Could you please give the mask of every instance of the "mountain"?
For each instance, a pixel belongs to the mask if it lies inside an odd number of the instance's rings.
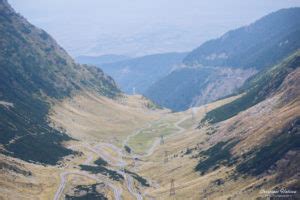
[[[110,63],[118,62],[130,59],[130,57],[122,55],[118,55],[110,54],[109,55],[93,56],[79,56],[75,58],[76,62],[83,64],[98,65]]]
[[[300,51],[298,51],[287,58],[279,64],[272,67],[258,74],[247,80],[240,92],[243,95],[239,98],[228,104],[222,106],[218,108],[207,113],[207,114],[203,121],[207,120],[213,123],[219,122],[228,119],[249,108],[257,104],[273,95],[275,91],[278,91],[286,78],[290,74],[295,71],[299,71],[300,63]],[[288,95],[284,100],[283,98],[284,103],[287,104],[299,97],[299,89],[293,88],[293,91],[287,91]],[[291,80],[289,87],[295,87],[297,82],[299,82],[298,76],[293,83]]]
[[[162,54],[157,54],[140,57],[118,62],[106,64],[98,65],[108,74],[113,77],[116,82],[120,86],[121,90],[131,95],[134,89],[138,93],[143,94],[150,86],[158,80],[166,75],[173,69],[181,65],[182,60],[188,53],[166,53]]]
[[[202,105],[216,100],[220,98],[231,94],[244,83],[244,81],[256,72],[254,69],[237,69],[225,67],[185,67],[180,69],[179,69],[172,72],[149,87],[149,89],[145,92],[145,96],[153,101],[157,104],[171,109],[177,111],[182,111],[196,105]]]
[[[259,72],[246,82],[240,94],[204,105],[200,107],[194,107],[183,112],[176,113],[172,116],[181,116],[181,120],[177,123],[181,128],[180,134],[175,134],[168,137],[158,149],[139,166],[143,175],[160,184],[159,188],[152,189],[148,194],[155,198],[168,199],[176,198],[183,199],[279,199],[283,198],[294,199],[299,199],[299,193],[300,135],[300,50],[292,54],[275,65],[263,71]],[[153,125],[148,131],[158,132]],[[137,140],[137,136],[131,140]]]
[[[209,120],[213,123],[218,124],[219,127],[216,135],[212,136],[211,140],[217,141],[220,147],[222,142],[227,141],[227,147],[223,148],[229,150],[227,155],[220,151],[212,155],[212,149],[216,149],[217,145],[207,151],[203,155],[209,153],[209,158],[204,161],[203,160],[197,165],[196,170],[205,172],[224,159],[227,164],[236,166],[235,170],[239,174],[243,174],[247,176],[258,177],[258,179],[272,175],[275,177],[273,184],[288,188],[293,188],[297,190],[297,182],[294,182],[296,177],[297,171],[296,166],[299,165],[300,127],[300,112],[299,108],[300,96],[300,90],[298,86],[300,83],[300,51],[297,51],[277,65],[260,74],[258,74],[246,83],[244,93],[242,96],[231,102],[208,112],[202,122]]]
[[[283,9],[270,14],[247,26],[236,29],[228,32],[221,37],[217,39],[206,42],[192,52],[184,59],[184,63],[188,65],[218,66],[222,66],[244,68],[254,68],[261,69],[275,64],[299,48],[300,44],[299,36],[300,30],[300,8],[291,8],[287,9]]]
[[[62,146],[61,142],[72,139],[62,131],[58,131],[50,126],[47,117],[51,105],[55,102],[71,96],[83,90],[93,91],[110,98],[113,98],[120,93],[113,80],[102,72],[99,68],[76,64],[70,56],[44,31],[33,26],[24,18],[15,12],[5,0],[0,0],[0,67],[1,71],[0,84],[0,127],[1,133],[0,135],[1,153],[22,159],[28,161],[38,162],[48,164],[54,164],[64,156],[73,152]]]
[[[228,32],[218,39],[210,40],[199,47],[186,56],[183,61],[186,67],[181,68],[164,77],[151,86],[145,93],[146,96],[158,104],[172,109],[176,111],[185,110],[191,106],[200,105],[222,98],[237,91],[249,77],[262,70],[269,68],[294,52],[300,48],[300,8],[291,8],[289,9],[283,9],[270,14],[247,26],[234,30]]]
[[[212,99],[217,98],[219,92],[237,91],[229,96],[205,105],[174,113],[166,109],[161,109],[141,95],[128,95],[121,93],[113,80],[98,68],[74,63],[67,53],[45,32],[31,25],[11,8],[5,0],[0,0],[0,133],[0,182],[1,188],[0,199],[126,199],[175,199],[299,199],[300,131],[300,50],[296,50],[277,63],[262,70],[255,68],[216,67],[193,66],[180,68],[170,73],[172,83],[191,91],[197,85],[206,85],[205,96]],[[207,103],[201,96],[194,100]],[[256,74],[244,81],[252,72]],[[178,80],[181,70],[183,78]],[[199,77],[207,82],[198,81]],[[235,84],[240,89],[233,89]]]

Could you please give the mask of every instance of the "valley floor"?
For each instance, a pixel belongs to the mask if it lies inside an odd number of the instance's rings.
[[[221,166],[209,173],[202,175],[194,170],[199,160],[197,156],[200,149],[206,149],[214,144],[209,139],[214,132],[214,127],[204,124],[199,128],[199,122],[208,111],[233,100],[238,97],[233,97],[204,106],[190,109],[184,112],[172,113],[166,110],[152,110],[148,108],[146,100],[141,97],[129,97],[117,102],[91,95],[85,94],[56,104],[50,117],[57,128],[63,128],[75,139],[65,144],[69,148],[79,153],[66,157],[58,166],[45,166],[26,163],[16,159],[7,158],[1,155],[2,159],[19,169],[30,171],[33,175],[21,175],[15,170],[8,169],[10,175],[6,172],[0,174],[0,199],[51,199],[55,200],[64,199],[90,199],[165,199],[254,199],[268,195],[260,193],[259,185],[263,185],[268,180],[272,180],[272,175],[261,178],[252,177],[234,177],[234,168],[229,166]],[[112,109],[109,116],[104,110],[108,108]],[[265,184],[265,188],[274,187],[271,181],[269,186]],[[86,115],[90,115],[88,121]],[[93,131],[98,130],[98,134]],[[103,121],[99,120],[101,116]],[[100,194],[104,196],[96,196]]]

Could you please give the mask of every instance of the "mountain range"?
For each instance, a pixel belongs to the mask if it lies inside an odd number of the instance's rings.
[[[32,25],[12,8],[6,0],[0,0],[0,169],[0,199],[176,199],[276,199],[280,198],[299,199],[300,129],[300,63],[299,36],[297,35],[300,12],[298,8],[285,9],[271,14],[246,27],[228,33],[218,39],[206,43],[191,53],[175,53],[155,55],[92,66],[77,63],[44,31]],[[133,87],[159,104],[182,112],[174,112],[158,105],[141,95],[126,95],[121,89],[125,90],[129,93]],[[114,76],[122,75],[118,81],[120,89],[113,79],[101,70],[99,66]]]
[[[300,17],[300,8],[292,8],[288,9],[283,9],[268,15],[247,26],[234,30],[228,32],[219,38],[206,42],[186,56],[183,61],[186,67],[174,71],[150,86],[145,95],[159,105],[167,107],[176,111],[184,110],[192,106],[205,104],[226,96],[237,91],[247,79],[256,73],[274,65],[295,51],[300,47],[299,29]]]

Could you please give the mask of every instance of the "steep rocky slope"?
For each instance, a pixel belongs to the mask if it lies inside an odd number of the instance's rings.
[[[7,103],[0,105],[0,131],[1,153],[24,159],[28,161],[33,161],[51,164],[55,164],[61,157],[70,154],[70,150],[66,149],[60,145],[60,142],[71,139],[65,133],[55,130],[48,125],[47,115],[52,101],[56,99],[61,99],[74,94],[82,90],[90,90],[111,98],[119,94],[119,90],[112,79],[104,74],[100,69],[93,67],[75,64],[71,57],[44,31],[35,27],[30,24],[21,16],[15,13],[6,0],[0,0],[0,67],[1,71],[0,84],[0,100]]]
[[[247,26],[234,30],[228,32],[218,39],[211,40],[205,43],[187,55],[183,62],[187,67],[179,69],[161,79],[151,86],[144,94],[157,103],[177,111],[186,109],[190,106],[201,105],[226,96],[231,93],[236,92],[239,87],[242,86],[244,81],[255,73],[270,67],[279,62],[300,48],[300,23],[300,8],[289,8],[280,10],[270,14]],[[232,81],[227,81],[230,76]],[[227,69],[227,73],[221,73]],[[182,80],[182,74],[186,77]],[[228,89],[224,90],[225,84]]]
[[[252,69],[237,69],[225,67],[184,67],[184,68],[176,70],[172,72],[152,85],[146,92],[145,96],[152,100],[159,105],[169,108],[175,111],[182,111],[194,106],[204,105],[205,104],[216,100],[231,94],[241,87],[246,79],[256,73],[256,70]]]
[[[298,51],[287,58],[279,64],[272,67],[256,75],[248,80],[240,91],[240,93],[245,93],[243,96],[229,104],[220,107],[208,113],[207,114],[203,121],[207,120],[213,123],[225,120],[234,116],[240,112],[249,108],[264,100],[273,94],[281,85],[288,74],[300,67],[300,52]],[[296,97],[298,93],[294,94],[297,90],[290,92],[290,100]]]

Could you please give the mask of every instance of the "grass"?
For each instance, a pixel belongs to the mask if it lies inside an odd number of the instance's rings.
[[[285,155],[289,150],[295,150],[299,149],[300,145],[300,136],[298,132],[300,125],[300,117],[291,124],[295,125],[285,128],[283,131],[278,137],[274,137],[269,143],[258,150],[249,153],[245,161],[238,165],[236,169],[240,173],[249,174],[255,176],[259,175],[267,170]]]
[[[100,158],[98,158],[95,162],[94,160],[94,164],[98,165],[99,166],[107,166],[108,164],[104,159]]]
[[[7,109],[1,105],[0,110],[0,145],[4,148],[1,148],[0,153],[25,160],[29,162],[35,162],[53,165],[57,164],[63,157],[75,153],[60,144],[71,139],[68,135],[57,130],[49,125],[48,115],[51,108],[50,102],[61,100],[68,97],[84,88],[112,98],[121,93],[113,81],[105,76],[101,70],[93,67],[78,65],[71,62],[71,57],[66,54],[46,32],[36,28],[30,24],[22,17],[8,8],[1,0],[0,27],[1,48],[0,59],[0,91],[1,101],[5,101],[13,103],[14,107]],[[9,12],[1,12],[6,9]]]
[[[135,173],[125,169],[125,172],[131,175],[132,175],[132,177],[138,181],[142,185],[146,187],[150,187],[150,185],[147,181],[146,179]]]
[[[169,122],[162,121],[164,122],[155,123],[150,127],[143,130],[138,134],[133,137],[129,140],[129,145],[135,153],[142,153],[149,149],[157,137],[166,136],[171,134],[177,131],[178,130],[174,125]]]
[[[158,120],[161,116],[161,112],[153,112],[149,113],[145,112],[145,108],[143,107],[144,100],[136,96],[125,98],[122,103],[113,100],[93,93],[82,93],[75,96],[71,99],[67,99],[62,102],[58,103],[52,108],[51,119],[57,127],[64,127],[70,135],[75,138],[81,140],[109,141],[115,145],[121,147],[122,145],[122,141],[130,134],[139,128],[146,125],[150,121]]]
[[[235,158],[231,155],[230,150],[239,142],[237,141],[229,141],[231,140],[224,142],[220,142],[216,144],[208,149],[204,151],[200,152],[200,155],[206,157],[204,160],[199,161],[199,162],[195,168],[195,170],[201,172],[202,175],[211,169],[215,169],[219,167],[219,165],[224,164],[231,164],[235,162]]]
[[[107,199],[104,194],[97,192],[96,188],[98,184],[95,184],[91,185],[79,185],[75,187],[75,192],[85,191],[86,193],[85,195],[81,196],[76,196],[66,195],[65,199],[68,200],[107,200]]]
[[[131,152],[131,148],[126,145],[125,144],[124,148],[126,152],[130,154]]]

